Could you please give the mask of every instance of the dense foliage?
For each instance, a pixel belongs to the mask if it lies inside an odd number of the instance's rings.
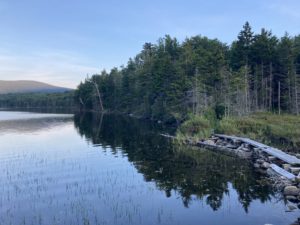
[[[264,29],[257,35],[252,32],[250,25],[246,22],[236,41],[229,46],[216,39],[210,39],[200,36],[191,37],[180,43],[176,39],[169,36],[159,39],[157,44],[145,43],[141,52],[128,62],[127,66],[112,69],[109,73],[105,71],[87,78],[78,87],[75,93],[76,103],[84,110],[116,111],[130,113],[148,118],[166,121],[182,121],[190,112],[196,115],[202,114],[209,110],[213,110],[217,117],[236,115],[243,115],[256,111],[270,111],[294,113],[299,114],[300,62],[300,36],[290,37],[287,33],[281,38],[274,36],[271,31]]]
[[[70,92],[60,93],[30,93],[8,94],[4,94],[0,95],[0,108],[66,108],[71,109],[69,108],[75,107],[74,104],[74,93],[75,92],[71,91]]]

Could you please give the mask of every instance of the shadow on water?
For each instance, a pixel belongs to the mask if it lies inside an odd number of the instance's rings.
[[[268,201],[272,198],[276,197],[277,194],[271,187],[264,183],[264,178],[255,173],[250,165],[243,160],[238,159],[218,154],[202,149],[196,149],[179,145],[166,139],[158,134],[166,131],[171,132],[175,131],[159,125],[127,117],[112,115],[86,114],[84,115],[76,115],[74,120],[75,126],[79,134],[84,137],[95,146],[110,147],[116,155],[120,150],[124,156],[127,156],[128,160],[134,164],[139,173],[143,174],[145,180],[149,182],[154,182],[159,189],[164,191],[166,196],[169,197],[175,192],[181,196],[184,206],[189,207],[192,202],[202,200],[214,210],[218,210],[222,205],[224,197],[234,190],[237,192],[239,202],[247,213],[250,205],[254,200],[258,200],[263,203]]]

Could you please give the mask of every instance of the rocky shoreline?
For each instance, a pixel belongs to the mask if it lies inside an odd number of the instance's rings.
[[[265,175],[266,175],[274,187],[281,191],[287,202],[287,212],[300,209],[300,155],[294,155],[288,154],[280,150],[260,143],[247,138],[215,134],[210,137],[209,139],[196,141],[189,139],[184,140],[185,144],[201,147],[215,151],[217,151],[230,156],[242,158],[249,160],[253,165],[256,171]],[[176,137],[166,135],[162,135],[171,138],[176,139]],[[295,224],[300,224],[298,220]]]
[[[212,147],[215,147],[215,149],[222,148],[222,151],[228,151],[242,158],[250,160],[257,171],[268,176],[274,185],[281,190],[285,198],[289,202],[287,210],[293,211],[300,207],[300,160],[299,155],[294,156],[284,153],[279,150],[248,139],[228,136],[224,135],[214,135],[207,140],[201,141],[196,144],[199,146],[205,147],[205,145]]]

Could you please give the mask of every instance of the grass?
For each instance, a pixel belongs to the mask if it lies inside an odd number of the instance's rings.
[[[267,113],[256,113],[251,115],[243,117],[233,117],[225,118],[216,123],[209,120],[204,117],[198,116],[191,117],[189,120],[182,124],[177,133],[177,137],[189,137],[201,139],[210,135],[214,131],[217,133],[247,137],[270,145],[279,147],[284,150],[300,152],[300,116],[286,114],[282,115]]]
[[[190,115],[188,120],[183,123],[178,129],[177,131],[177,135],[176,135],[179,140],[183,140],[187,138],[187,137],[196,140],[207,138],[212,134],[213,130],[212,122],[210,120],[203,116],[198,116]]]

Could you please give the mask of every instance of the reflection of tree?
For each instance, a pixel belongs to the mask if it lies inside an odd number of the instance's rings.
[[[122,152],[127,155],[129,161],[133,163],[139,172],[143,174],[146,181],[154,181],[159,189],[164,190],[167,197],[171,197],[172,191],[179,193],[182,198],[184,204],[187,208],[193,199],[204,200],[214,210],[218,210],[221,206],[224,195],[229,195],[230,182],[237,192],[243,208],[247,211],[250,204],[253,200],[258,199],[263,202],[268,201],[274,193],[269,186],[263,186],[258,184],[259,177],[252,170],[248,163],[242,160],[218,154],[208,151],[183,147],[172,144],[165,138],[158,135],[162,130],[157,125],[146,122],[142,122],[134,119],[120,116],[111,115],[87,114],[83,116],[75,116],[75,125],[79,133],[84,136],[94,144],[100,144],[104,147],[109,146],[115,154],[118,146]]]
[[[4,134],[8,132],[24,133],[28,133],[41,132],[41,131],[50,129],[54,127],[65,126],[67,122],[68,123],[72,123],[73,119],[70,115],[65,117],[61,116],[54,117],[56,116],[49,116],[51,117],[34,118],[22,119],[14,120],[0,121],[0,136],[2,133]]]

